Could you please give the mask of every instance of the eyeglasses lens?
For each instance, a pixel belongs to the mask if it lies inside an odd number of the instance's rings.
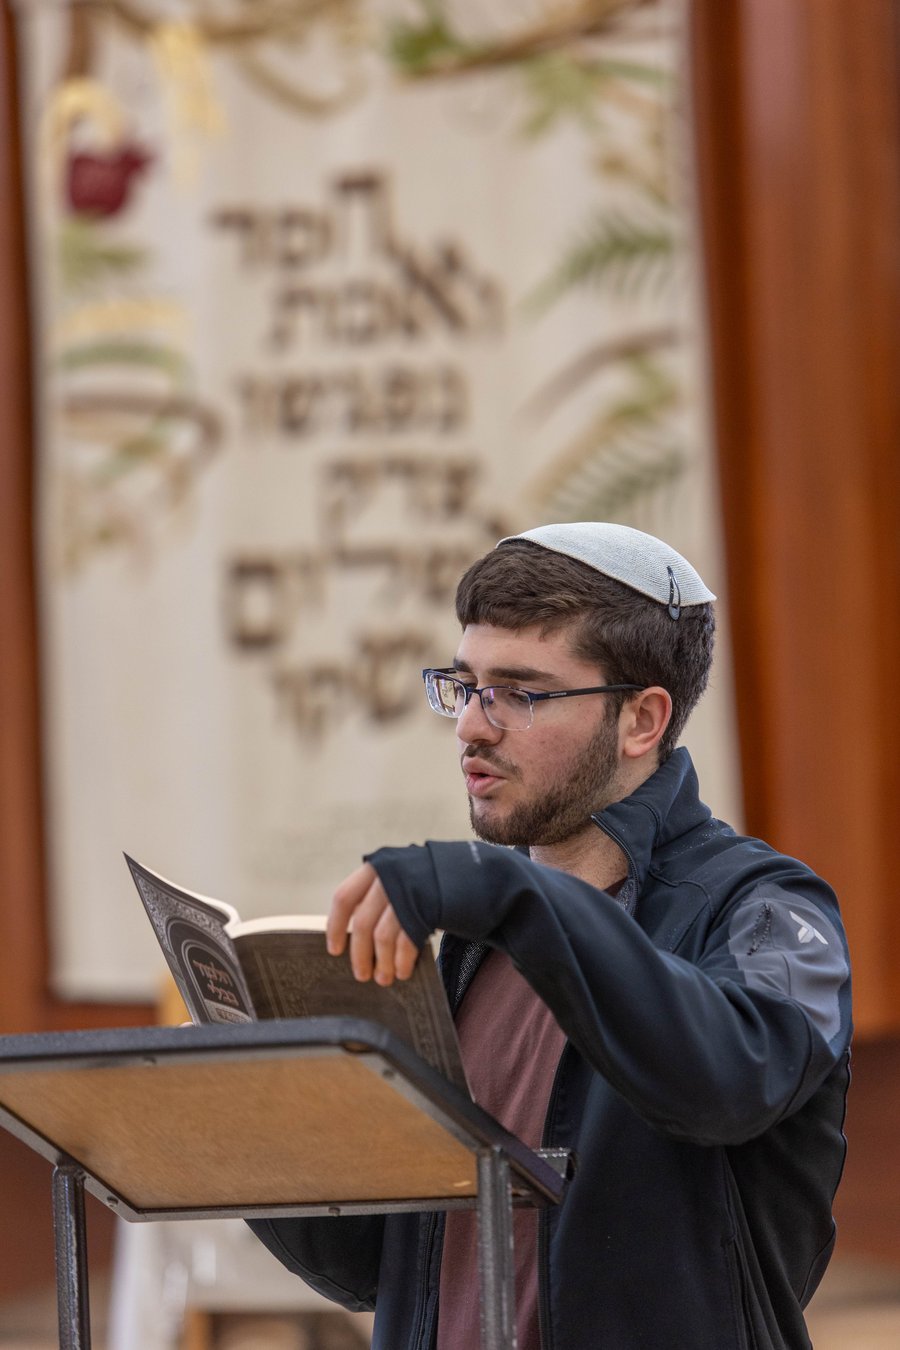
[[[460,682],[450,677],[430,674],[426,682],[426,690],[429,702],[433,710],[445,716],[456,718],[460,716],[465,704],[465,695],[464,688]]]
[[[526,693],[516,689],[499,686],[486,688],[481,691],[481,702],[486,717],[496,728],[508,730],[524,730],[530,727],[533,719],[532,704]],[[467,704],[467,685],[453,677],[430,673],[426,681],[426,691],[429,703],[433,710],[445,716],[455,718],[461,717]]]
[[[491,723],[500,729],[513,730],[524,730],[531,726],[533,717],[532,704],[526,693],[517,689],[502,686],[483,690],[483,704],[486,716]]]

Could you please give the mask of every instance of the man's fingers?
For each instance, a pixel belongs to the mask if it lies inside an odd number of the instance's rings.
[[[419,950],[405,932],[401,928],[397,940],[394,960],[396,977],[402,980],[410,978],[412,974],[419,956]]]
[[[381,915],[374,929],[375,979],[379,985],[391,985],[395,976],[395,948],[402,930],[392,907],[388,906]]]
[[[350,937],[350,960],[354,975],[359,980],[367,980],[372,977],[375,963],[374,938],[374,930],[385,910],[389,909],[389,901],[380,881],[373,872],[374,878],[364,898],[353,912]]]
[[[349,943],[350,964],[357,980],[366,981],[374,977],[380,985],[390,985],[395,978],[406,979],[411,976],[418,957],[418,950],[403,930],[374,868],[366,863],[357,869],[340,884],[334,894],[326,928],[327,949],[331,955],[341,955]]]
[[[333,955],[340,955],[346,947],[348,929],[352,915],[367,894],[377,876],[373,867],[369,863],[364,863],[352,873],[339,885],[334,893],[326,927],[326,939],[328,952]]]

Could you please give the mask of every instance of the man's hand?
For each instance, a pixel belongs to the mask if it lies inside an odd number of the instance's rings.
[[[418,950],[402,928],[375,870],[370,864],[364,863],[335,890],[326,929],[328,951],[333,955],[340,955],[345,949],[350,926],[350,958],[352,970],[357,980],[366,981],[374,977],[376,983],[386,986],[392,984],[394,979],[409,979],[418,958]]]

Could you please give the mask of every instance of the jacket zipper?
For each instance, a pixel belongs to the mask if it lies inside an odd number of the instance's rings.
[[[431,1210],[428,1214],[422,1246],[422,1256],[419,1274],[419,1285],[421,1292],[413,1333],[409,1343],[409,1350],[428,1350],[423,1341],[423,1336],[431,1297],[430,1269],[433,1258],[432,1248],[438,1219],[437,1213]]]
[[[538,1298],[540,1350],[553,1350],[552,1331],[549,1304],[550,1297],[549,1240],[550,1209],[544,1206],[539,1213],[538,1228]],[[572,1051],[571,1044],[567,1041],[557,1065],[547,1109],[541,1147],[553,1147],[553,1133],[554,1119],[565,1059]],[[595,824],[622,849],[627,861],[629,879],[636,879],[637,871],[632,853],[613,832],[600,825],[597,818],[593,817]]]
[[[631,851],[619,834],[602,823],[598,814],[591,817],[593,823],[622,851],[627,863],[627,878],[635,883],[635,904],[637,899],[637,869],[634,857]]]
[[[539,1334],[541,1350],[552,1350],[552,1332],[549,1307],[550,1291],[549,1260],[549,1235],[550,1207],[543,1207],[538,1214],[538,1296]],[[554,1119],[565,1059],[571,1051],[571,1045],[567,1040],[557,1064],[547,1108],[542,1137],[542,1147],[552,1147]]]
[[[431,1276],[435,1255],[433,1248],[440,1214],[433,1211],[428,1214],[422,1242],[422,1256],[419,1268],[419,1285],[421,1294],[408,1350],[432,1350],[424,1341],[433,1294]],[[455,1013],[484,953],[487,949],[485,944],[468,943],[461,949],[453,971],[441,971],[451,1001],[451,1011]],[[431,1342],[436,1328],[432,1326]]]

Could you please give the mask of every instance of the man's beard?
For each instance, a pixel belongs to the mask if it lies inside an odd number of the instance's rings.
[[[508,814],[492,819],[476,819],[475,801],[470,797],[469,806],[472,827],[477,836],[487,842],[520,847],[557,845],[584,830],[591,816],[617,799],[616,786],[618,767],[618,738],[617,719],[605,719],[597,732],[567,773],[565,780],[549,784],[535,801],[522,803]]]

